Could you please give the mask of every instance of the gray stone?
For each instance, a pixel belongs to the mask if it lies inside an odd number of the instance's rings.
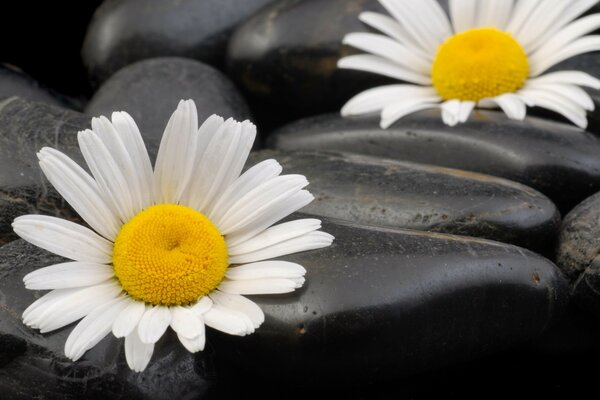
[[[21,279],[26,274],[38,268],[65,261],[19,239],[0,248],[0,390],[3,399],[49,399],[66,400],[86,398],[123,399],[133,400],[142,399],[187,399],[200,398],[210,389],[210,383],[200,375],[211,369],[211,365],[205,362],[203,354],[192,355],[181,346],[174,335],[169,335],[157,343],[151,363],[143,373],[136,373],[130,370],[125,361],[123,339],[115,339],[111,334],[83,356],[79,361],[73,362],[64,356],[65,342],[74,325],[47,334],[25,327],[21,320],[21,313],[43,293],[26,290]]]
[[[73,108],[75,104],[63,96],[43,86],[33,78],[17,68],[7,65],[0,65],[0,99],[3,99],[16,96],[29,100],[43,103],[60,107]]]
[[[459,170],[350,154],[334,154],[265,150],[251,154],[249,165],[272,157],[282,164],[285,173],[296,173],[308,176],[310,183],[309,187],[316,200],[303,209],[303,213],[340,219],[370,225],[405,228],[480,237],[519,245],[546,254],[554,253],[554,244],[560,222],[560,216],[554,204],[538,192],[520,184],[494,177]]]
[[[104,2],[96,11],[90,24],[84,41],[82,53],[84,64],[93,83],[101,83],[119,69],[139,60],[155,57],[172,56],[180,56],[198,59],[210,63],[221,63],[229,36],[233,27],[273,0],[113,0]]]
[[[197,104],[199,121],[203,121],[212,114],[217,114],[225,118],[233,117],[239,120],[250,119],[250,114],[246,103],[229,79],[212,67],[194,60],[179,58],[156,58],[138,62],[122,69],[105,82],[91,99],[85,111],[89,116],[109,115],[114,111],[126,111],[134,118],[147,140],[159,143],[168,120],[181,99],[193,99]]]
[[[572,284],[573,295],[578,305],[600,316],[600,192],[583,201],[566,216],[561,229],[557,254],[557,264],[569,279]]]
[[[336,114],[308,118],[288,125],[275,132],[270,138],[268,144],[282,150],[319,150],[352,152],[375,156],[436,165],[493,175],[522,183],[541,192],[552,200],[564,214],[581,201],[600,189],[600,138],[570,125],[528,116],[524,121],[510,121],[499,111],[476,111],[469,122],[456,127],[444,126],[438,110],[427,110],[405,117],[386,130],[379,128],[379,117],[343,118]]]
[[[568,300],[568,286],[560,272],[550,261],[521,248],[477,239],[422,232],[359,226],[325,221],[323,229],[337,237],[332,247],[318,251],[287,255],[284,259],[302,264],[307,270],[307,280],[303,288],[293,293],[276,296],[252,296],[266,314],[265,323],[251,336],[240,338],[214,333],[215,362],[229,375],[235,366],[241,373],[276,382],[328,383],[369,382],[411,375],[479,357],[539,336],[545,329],[559,319]]]

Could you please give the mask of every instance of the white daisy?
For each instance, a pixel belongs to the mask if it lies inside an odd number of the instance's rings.
[[[551,67],[571,57],[600,49],[600,35],[584,36],[600,27],[600,13],[576,19],[599,1],[597,0],[449,0],[450,18],[435,0],[378,0],[393,17],[373,12],[362,12],[359,17],[361,21],[384,34],[368,33],[349,33],[342,42],[372,54],[350,55],[339,60],[338,67],[366,71],[386,76],[410,83],[383,86],[367,90],[350,99],[341,110],[343,116],[352,116],[381,111],[381,127],[386,128],[402,117],[424,109],[441,108],[443,121],[449,125],[465,122],[475,106],[484,107],[500,107],[510,119],[523,120],[526,114],[526,106],[538,106],[557,112],[581,128],[587,127],[586,111],[594,110],[593,100],[580,86],[600,89],[600,80],[580,71],[563,71],[544,74]]]
[[[303,219],[272,225],[311,202],[314,197],[303,188],[309,183],[303,175],[280,175],[282,168],[275,160],[263,161],[240,175],[257,133],[253,123],[211,116],[199,128],[195,103],[189,100],[181,102],[169,121],[162,139],[154,171],[140,133],[133,119],[124,112],[113,113],[111,121],[104,117],[92,119],[92,129],[78,133],[79,145],[92,176],[61,152],[45,147],[38,154],[41,168],[49,180],[92,229],[59,218],[37,215],[16,217],[12,227],[19,236],[35,245],[73,261],[42,268],[24,276],[27,289],[52,290],[23,311],[24,323],[44,333],[58,329],[82,318],[65,343],[65,355],[75,361],[111,332],[118,338],[124,337],[126,361],[132,370],[141,371],[148,365],[155,344],[170,326],[186,349],[195,353],[205,346],[205,325],[229,334],[244,335],[252,333],[265,319],[259,306],[242,295],[288,293],[302,286],[306,270],[299,264],[269,259],[297,252],[330,246],[334,237],[318,230],[322,224],[317,219]]]

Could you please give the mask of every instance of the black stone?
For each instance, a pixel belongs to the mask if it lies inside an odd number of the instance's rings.
[[[566,216],[561,229],[557,254],[557,264],[562,270],[572,283],[572,291],[578,305],[600,316],[600,192],[587,199],[575,208]]]
[[[303,288],[293,293],[276,296],[252,296],[266,314],[265,323],[252,335],[242,338],[214,334],[215,361],[230,373],[234,365],[244,373],[275,381],[327,382],[367,382],[410,375],[478,357],[536,337],[559,318],[568,300],[568,286],[558,269],[548,260],[521,248],[478,239],[412,231],[359,226],[325,221],[323,229],[337,238],[331,248],[285,256],[285,260],[299,263],[307,269],[307,280]]]
[[[344,35],[351,32],[368,31],[367,27],[357,19],[362,11],[386,12],[376,0],[282,0],[266,7],[236,29],[230,41],[227,56],[228,69],[234,80],[252,100],[253,107],[260,105],[266,109],[264,113],[270,116],[276,111],[276,117],[282,120],[336,110],[350,97],[362,90],[391,80],[377,75],[358,71],[337,69],[338,58],[359,52],[349,46],[341,45]]]
[[[560,222],[560,216],[554,204],[538,192],[520,184],[490,176],[458,170],[351,154],[333,154],[265,150],[252,154],[248,166],[265,159],[274,158],[282,164],[285,173],[296,173],[306,175],[310,182],[309,188],[315,197],[314,201],[302,210],[304,213],[341,219],[370,225],[405,228],[480,237],[519,245],[546,254],[552,254]]]
[[[90,118],[80,113],[14,97],[0,101],[0,245],[16,238],[10,225],[16,216],[32,213],[40,213],[70,219],[77,219],[76,215],[45,179],[37,161],[36,152],[45,146],[51,146],[65,152],[78,161],[82,160],[77,143],[77,131],[90,127]]]
[[[172,56],[180,56],[198,59],[213,64],[221,64],[224,56],[226,44],[233,27],[273,0],[114,0],[104,2],[96,11],[90,24],[84,41],[82,53],[84,64],[92,81],[97,84],[102,82],[119,69],[139,60],[155,57]]]
[[[193,60],[181,58],[156,58],[138,62],[124,68],[107,80],[91,99],[85,111],[89,116],[109,115],[114,111],[126,111],[132,116],[147,139],[153,142],[159,143],[168,120],[181,99],[193,99],[196,103],[200,123],[214,113],[226,118],[233,117],[239,120],[250,119],[250,114],[247,105],[234,86],[222,73],[207,65]]]
[[[83,398],[138,399],[189,399],[202,397],[210,387],[210,382],[200,376],[213,368],[204,358],[203,354],[192,355],[181,346],[173,334],[162,338],[157,345],[152,359],[147,369],[139,374],[130,370],[125,361],[123,339],[116,339],[110,334],[75,363],[64,356],[64,344],[74,325],[69,326],[51,333],[42,334],[23,325],[20,314],[43,293],[25,289],[21,279],[26,274],[38,268],[65,261],[19,239],[0,248],[0,391],[3,399],[79,399]]]
[[[379,128],[379,117],[371,117],[345,119],[338,115],[328,115],[302,120],[284,127],[273,134],[270,139],[270,145],[285,150],[319,150],[351,152],[454,168],[483,173],[516,181],[538,190],[553,200],[561,212],[565,213],[581,201],[600,189],[600,138],[569,125],[528,116],[525,121],[514,121],[507,119],[501,112],[477,110],[467,123],[454,127],[444,126],[438,110],[429,110],[410,115],[402,119],[386,130]]]
[[[42,85],[30,76],[17,68],[9,65],[0,65],[0,99],[3,99],[16,96],[29,100],[66,108],[73,108],[75,104],[63,96]]]

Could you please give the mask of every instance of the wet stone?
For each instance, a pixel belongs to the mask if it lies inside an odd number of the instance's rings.
[[[551,254],[561,220],[555,205],[542,194],[523,185],[499,178],[458,170],[360,155],[263,150],[252,154],[248,166],[272,157],[282,164],[285,173],[302,174],[309,177],[311,193],[315,196],[315,200],[301,211],[309,214],[334,218],[370,225],[412,229],[480,237],[519,245],[546,254]]]
[[[230,75],[249,97],[253,105],[263,104],[267,113],[277,110],[277,117],[285,119],[336,110],[353,95],[365,89],[391,80],[377,75],[363,72],[337,69],[336,62],[343,56],[358,53],[352,48],[342,44],[342,39],[346,33],[369,30],[357,17],[362,11],[385,11],[376,0],[341,0],[337,1],[321,0],[281,0],[266,7],[235,30],[228,47],[227,64]]]
[[[0,100],[16,96],[29,100],[43,103],[60,107],[70,108],[74,108],[74,103],[50,89],[44,87],[33,78],[17,68],[7,65],[0,64]]]
[[[600,316],[600,192],[587,199],[575,208],[566,216],[561,228],[557,253],[557,264],[569,279],[572,285],[573,296],[579,306]]]
[[[309,118],[290,124],[273,133],[269,140],[270,146],[285,150],[320,150],[350,152],[466,170],[501,177],[524,184],[541,192],[550,198],[564,214],[581,201],[600,189],[600,138],[570,125],[528,116],[525,121],[513,121],[506,118],[501,112],[476,110],[469,122],[456,127],[444,126],[438,110],[427,110],[405,117],[386,130],[379,128],[379,117],[343,118],[336,114],[326,115]]]
[[[179,56],[197,59],[213,64],[222,63],[226,45],[233,27],[273,0],[201,0],[118,0],[104,2],[96,11],[88,28],[82,51],[83,60],[91,80],[96,84],[102,82],[119,69],[140,60],[154,57]]]
[[[123,339],[116,339],[110,334],[75,363],[64,356],[64,344],[74,325],[49,333],[42,334],[23,325],[20,315],[27,307],[44,293],[25,289],[22,280],[23,276],[36,269],[64,261],[61,257],[49,253],[21,240],[16,240],[0,248],[0,350],[0,392],[5,400],[41,398],[51,400],[91,398],[132,399],[159,399],[202,398],[210,388],[210,382],[201,377],[213,368],[205,359],[203,354],[192,355],[179,344],[175,335],[167,335],[158,342],[151,362],[146,370],[139,374],[130,370],[125,361]]]
[[[229,79],[217,70],[205,64],[193,60],[181,58],[156,58],[137,62],[119,71],[104,83],[91,99],[85,111],[89,116],[110,115],[114,111],[127,111],[134,119],[147,140],[159,143],[168,120],[181,99],[193,99],[198,109],[198,120],[203,121],[212,114],[217,114],[225,118],[233,117],[239,121],[250,118],[248,107],[243,99]]]
[[[276,381],[300,380],[304,384],[320,382],[368,382],[411,375],[479,357],[537,337],[560,317],[568,301],[568,286],[560,272],[550,261],[521,248],[477,239],[422,232],[371,227],[325,221],[323,229],[336,237],[333,246],[325,250],[288,255],[284,259],[302,264],[307,270],[307,280],[303,288],[293,293],[274,296],[251,296],[266,313],[265,323],[251,336],[240,338],[214,333],[215,362],[229,375],[234,366],[243,374]]]

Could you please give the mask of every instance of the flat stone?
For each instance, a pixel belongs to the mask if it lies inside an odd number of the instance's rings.
[[[578,305],[600,316],[600,192],[583,201],[566,216],[561,229],[557,254],[557,264],[562,270],[571,282],[574,297]]]
[[[562,213],[568,212],[571,208],[590,195],[600,190],[600,138],[570,125],[528,116],[524,121],[510,121],[500,111],[476,111],[469,122],[456,127],[444,126],[438,110],[429,110],[407,116],[386,130],[379,128],[379,117],[343,118],[336,114],[320,116],[295,122],[276,131],[270,138],[269,145],[284,150],[321,150],[350,152],[453,168],[493,175],[522,183],[539,191],[552,199]]]
[[[90,78],[96,84],[102,82],[119,69],[139,60],[155,57],[172,56],[180,56],[192,58],[215,64],[222,62],[228,38],[233,27],[273,0],[205,0],[201,1],[187,0],[119,0],[121,1],[104,1],[96,11],[90,24],[83,45],[82,56]]]
[[[127,111],[134,119],[147,139],[153,142],[159,143],[168,120],[181,99],[193,99],[198,109],[199,122],[216,113],[225,118],[233,117],[240,121],[251,118],[248,107],[243,99],[229,79],[214,68],[194,60],[179,58],[156,58],[138,62],[122,69],[105,82],[94,95],[84,111],[91,116],[105,115],[110,116],[113,111]]]
[[[74,325],[46,334],[42,334],[23,325],[21,318],[22,312],[43,293],[25,289],[22,280],[24,275],[36,269],[64,261],[65,260],[18,239],[0,248],[0,390],[3,399],[30,399],[34,398],[53,399],[107,398],[116,399],[159,399],[202,398],[210,387],[210,383],[199,374],[211,365],[204,363],[203,354],[192,355],[181,346],[174,335],[169,335],[157,343],[151,363],[143,373],[136,373],[130,370],[125,361],[123,339],[116,339],[110,334],[75,363],[63,356],[65,342]]]
[[[478,239],[422,232],[371,227],[325,221],[323,229],[337,238],[329,249],[285,256],[286,260],[299,263],[307,269],[307,280],[303,288],[293,293],[275,296],[252,296],[266,314],[266,321],[254,334],[242,339],[214,333],[215,361],[230,374],[234,365],[244,374],[275,381],[328,382],[368,382],[411,375],[479,357],[537,337],[560,317],[568,300],[568,286],[560,272],[550,261],[521,248]]]
[[[274,113],[281,119],[311,115],[339,109],[348,98],[365,89],[392,80],[373,74],[357,71],[337,69],[338,58],[359,52],[349,46],[341,45],[344,35],[351,32],[368,31],[367,27],[357,19],[362,11],[386,12],[376,0],[342,0],[338,1],[320,0],[280,0],[268,6],[239,26],[232,35],[227,52],[227,63],[229,74],[250,98],[253,105],[263,105],[266,109],[265,114]]]
[[[485,175],[452,169],[351,154],[336,154],[264,150],[252,154],[248,166],[272,157],[282,164],[285,173],[296,173],[308,176],[310,183],[309,189],[316,199],[301,211],[313,215],[342,219],[368,225],[403,228],[464,235],[485,238],[519,245],[548,255],[554,252],[553,244],[556,238],[560,222],[560,216],[555,206],[549,199],[538,192],[523,185],[506,180]]]
[[[45,87],[24,72],[15,67],[4,64],[0,65],[0,100],[15,96],[29,100],[66,108],[73,108],[74,104],[65,97]]]

